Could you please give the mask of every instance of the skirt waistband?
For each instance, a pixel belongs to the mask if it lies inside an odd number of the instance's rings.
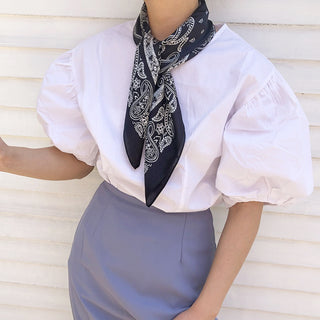
[[[175,212],[167,212],[153,206],[149,207],[147,207],[145,203],[135,197],[125,193],[118,189],[116,187],[104,180],[101,184],[99,188],[102,187],[106,190],[110,192],[115,196],[122,202],[124,201],[125,202],[135,207],[139,207],[140,210],[145,211],[149,213],[151,212],[165,214],[179,214],[183,213],[194,214],[200,215],[198,214],[211,214],[210,208],[201,211]]]

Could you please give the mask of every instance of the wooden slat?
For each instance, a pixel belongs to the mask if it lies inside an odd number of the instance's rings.
[[[267,263],[291,266],[298,266],[310,268],[319,268],[320,266],[319,256],[320,244],[301,241],[279,240],[280,239],[261,238],[257,237],[255,241],[248,256],[248,261],[257,262],[263,262]]]
[[[0,282],[0,298],[1,304],[12,306],[18,306],[35,308],[46,309],[52,309],[62,311],[70,311],[70,305],[68,295],[68,291],[65,289],[44,287],[15,284],[3,282]]]
[[[47,265],[59,267],[67,267],[67,260],[70,254],[71,244],[55,243],[50,242],[46,241],[35,241],[24,239],[19,239],[4,237],[0,237],[0,260],[14,261],[20,263],[26,263]]]
[[[314,159],[313,162],[313,166],[314,180],[314,184],[316,187],[320,187],[320,159]]]
[[[266,264],[264,263],[246,262],[243,266],[234,283],[237,285],[247,285],[255,287],[261,287],[277,289],[294,290],[320,294],[320,270],[316,269]],[[2,279],[6,279],[7,282],[14,283],[19,283],[29,285],[44,286],[68,289],[67,269],[63,267],[52,266],[40,264],[32,264],[23,262],[5,261],[0,261],[0,267]]]
[[[319,317],[311,317],[291,315],[286,314],[282,313],[265,312],[257,310],[253,310],[245,309],[234,308],[222,307],[218,315],[218,319],[229,320],[237,319],[238,320],[271,320],[269,319],[276,320],[319,320]]]
[[[283,266],[287,268],[305,267],[308,271],[319,267],[318,255],[319,249],[319,245],[310,244],[306,242],[297,242],[274,239],[261,238],[257,237],[247,259],[247,262],[254,263],[262,263],[277,266]],[[66,267],[71,247],[71,243],[56,243],[40,240],[34,241],[34,240],[19,238],[6,238],[2,237],[0,243],[0,259],[14,262],[29,263],[62,267]],[[218,243],[220,234],[216,232],[217,236],[216,242]]]
[[[0,177],[2,184],[0,195],[0,211],[20,212],[23,207],[25,213],[53,216],[61,217],[59,216],[77,217],[89,200],[99,185],[103,180],[99,175],[96,169],[85,178],[80,180],[58,181],[46,181],[8,174],[4,173],[0,173]],[[297,215],[301,214],[303,215],[307,214],[317,216],[319,205],[319,190],[317,187],[311,196],[299,201],[298,203],[286,206],[265,206],[265,212],[278,212],[289,213]],[[320,160],[314,160],[314,170],[317,181],[319,180]],[[221,205],[213,209],[214,214],[218,210],[223,210]]]
[[[0,213],[13,214],[19,214],[23,213],[25,216],[53,218],[58,219],[68,219],[74,221],[80,218],[89,202],[96,188],[96,187],[92,190],[88,189],[88,193],[78,194],[51,193],[41,192],[41,193],[33,191],[13,189],[12,190],[2,189],[0,194],[0,199],[1,203],[0,208]]]
[[[320,24],[319,14],[320,10],[320,4],[318,0],[306,0],[302,1],[298,0],[283,0],[279,1],[275,0],[244,0],[240,1],[236,0],[213,0],[212,2],[211,13],[215,20],[234,22],[260,23],[283,24],[297,24],[308,25],[312,24],[316,25]]]
[[[50,63],[61,54],[64,50],[52,49],[48,50],[46,49],[22,48],[24,49],[19,48],[1,47],[0,50],[0,77],[42,78],[49,67]]]
[[[0,105],[0,130],[2,135],[27,136],[30,137],[43,138],[47,137],[42,127],[37,118],[36,110],[32,108],[24,108],[2,107]],[[316,142],[320,129],[320,120],[317,114],[314,119],[310,122],[309,122],[312,126],[312,134],[316,135]],[[313,113],[320,113],[320,110],[315,110],[316,105],[314,109],[311,104],[311,109],[309,114],[307,115],[311,120]],[[315,149],[318,150],[317,145],[314,145]],[[312,125],[311,123],[314,123],[317,122],[316,125]]]
[[[0,15],[0,46],[11,47],[23,47],[69,49],[73,48],[78,42],[95,34],[125,21],[124,19],[105,19],[53,17],[8,15]]]
[[[235,285],[242,285],[255,287],[288,290],[292,290],[308,292],[318,294],[320,293],[320,269],[315,269],[301,268],[276,265],[271,265],[260,263],[245,262],[234,282]],[[17,262],[0,260],[0,266],[2,279],[6,279],[7,282],[28,285],[45,286],[55,288],[68,288],[68,280],[67,269],[64,267],[60,267],[36,264],[32,264]]]
[[[0,211],[4,212],[19,213],[22,209],[25,214],[53,217],[67,217],[71,219],[78,219],[98,186],[102,181],[97,172],[93,172],[87,177],[81,180],[56,182],[33,179],[0,173],[0,179],[7,182],[8,188],[3,185],[0,193]],[[265,206],[265,211],[303,215],[318,216],[320,203],[320,188],[315,188],[313,194],[295,204],[284,206]],[[222,204],[212,209],[214,215],[217,210],[225,210]]]
[[[269,58],[276,59],[315,60],[320,60],[320,26],[309,26],[287,25],[264,25],[248,23],[249,24],[230,24],[229,27],[241,36],[254,47]]]
[[[208,0],[208,4],[211,9],[211,13],[215,20],[223,21],[236,22],[291,24],[319,24],[319,17],[320,5],[317,0],[306,0],[302,2],[298,0],[285,0],[281,1],[271,0],[258,0],[254,1],[246,0],[239,2],[235,0],[222,0],[212,1]],[[141,6],[141,1],[136,0],[128,2],[123,0],[115,2],[111,0],[94,0],[90,2],[73,0],[67,2],[63,0],[57,0],[53,7],[48,1],[32,0],[25,2],[22,0],[7,1],[0,2],[0,13],[5,14],[15,14],[61,16],[101,17],[114,18],[136,18]],[[287,13],[284,16],[283,12]]]
[[[313,126],[319,126],[320,128],[320,95],[314,94],[315,95],[309,94],[296,94],[296,95],[300,102],[307,116],[310,125]]]
[[[14,213],[18,214],[22,212],[25,215],[52,218],[65,218],[73,220],[80,218],[97,187],[93,187],[92,189],[88,188],[87,192],[77,194],[67,193],[43,192],[29,191],[26,186],[25,190],[22,189],[22,185],[20,185],[21,189],[0,189],[1,190],[0,195],[0,213]],[[75,188],[82,189],[76,184],[74,184]],[[62,190],[68,185],[72,187],[72,184],[67,184]],[[49,188],[50,184],[48,184]]]
[[[33,308],[29,308],[23,307],[17,305],[11,306],[0,304],[0,318],[7,320],[38,320],[42,319],[49,320],[72,320],[73,318],[71,313],[71,309],[68,311],[58,311],[46,309]]]
[[[291,291],[275,289],[259,288],[235,285],[231,289],[222,306],[243,309],[261,310],[261,311],[282,313],[295,316],[317,317],[320,313],[320,306],[319,301],[320,295],[311,293],[307,293],[295,291]]]
[[[243,285],[276,289],[306,292],[318,294],[320,295],[320,269],[315,269],[291,266],[292,267],[277,265],[251,262],[247,261],[242,267],[234,282],[237,285]]]
[[[310,133],[311,143],[312,154],[314,158],[315,157],[320,158],[320,142],[319,144],[320,138],[320,128],[318,127],[311,127]]]
[[[23,136],[10,135],[6,132],[1,130],[2,129],[0,126],[0,135],[3,140],[8,144],[17,146],[34,148],[43,147],[47,146],[52,145],[49,138],[45,137],[41,138],[37,137]],[[310,127],[311,148],[312,156],[315,158],[320,158],[320,147],[319,143],[320,135],[320,127]],[[20,129],[8,128],[11,131],[19,130]],[[29,126],[29,124],[26,125]]]
[[[300,215],[296,214],[276,213],[269,212],[264,209],[261,220],[260,227],[258,233],[258,237],[264,237],[280,239],[284,239],[302,241],[318,242],[320,251],[320,231],[320,216]],[[213,213],[216,224],[216,231],[221,232],[226,220],[227,215],[224,209],[215,208],[217,209],[213,209]]]
[[[81,196],[89,193],[92,194],[103,180],[99,175],[97,169],[95,169],[86,177],[82,179],[78,179],[63,181],[49,181],[37,179],[14,175],[6,173],[0,173],[0,177],[2,185],[7,189],[11,190],[21,190],[22,187],[29,191],[34,191],[48,193],[56,193],[68,195],[79,195]],[[319,173],[320,169],[320,159],[314,158],[313,161],[313,167],[315,187],[320,187],[319,179],[320,179]]]
[[[80,41],[94,34],[125,21],[122,19],[104,19],[74,18],[31,16],[22,16],[0,15],[0,46],[17,47],[52,48],[68,49],[72,48]],[[246,23],[241,24],[233,23],[227,25],[269,58],[279,59],[283,58],[290,59],[315,60],[320,60],[320,30],[319,26],[278,25],[266,25]]]
[[[35,148],[39,148],[46,147],[52,145],[51,141],[48,137],[42,138],[37,137],[37,138],[28,137],[22,136],[15,136],[7,135],[2,131],[0,126],[0,135],[3,140],[8,144],[13,146],[17,146]]]
[[[35,108],[42,80],[42,79],[1,78],[0,78],[0,106],[7,107]],[[302,94],[296,93],[297,96],[308,118],[310,125],[315,126],[320,126],[320,95],[316,94]],[[19,95],[15,94],[19,91]]]
[[[32,109],[28,110],[16,109],[12,108],[0,107],[0,135],[3,136],[7,135],[14,136],[18,136],[36,138],[45,138],[47,137],[44,131],[37,118],[35,110]],[[320,158],[320,146],[319,142],[320,136],[320,126],[314,126],[310,128],[312,156]]]
[[[103,180],[99,175],[97,169],[94,169],[89,175],[84,178],[79,179],[56,181],[44,180],[26,177],[4,173],[0,173],[1,181],[6,190],[2,190],[3,193],[7,190],[20,191],[27,192],[25,191],[34,192],[41,192],[44,194],[39,196],[45,197],[51,194],[55,196],[59,195],[72,196],[79,196],[89,198],[97,188],[98,186]],[[85,196],[88,194],[88,197]]]
[[[51,219],[47,218],[33,217],[20,215],[8,214],[2,213],[0,217],[0,237],[13,237],[23,239],[38,240],[59,242],[66,243],[71,243],[73,239],[73,235],[75,231],[77,225],[75,221]]]
[[[47,70],[51,62],[61,54],[65,50],[51,49],[40,49],[42,50],[31,48],[12,48],[2,47],[0,50],[0,77],[10,77],[33,78],[42,78]],[[280,60],[271,59],[271,60],[283,75],[296,92],[301,93],[320,94],[320,61]]]
[[[14,108],[0,107],[0,124],[1,130],[7,134],[12,135],[27,135],[31,137],[38,137],[42,138],[47,137],[41,125],[37,119],[36,113],[34,109],[26,109]]]
[[[45,265],[25,263],[26,262],[0,261],[1,278],[6,280],[6,282],[29,285],[43,286],[55,288],[59,288],[68,289],[68,275],[66,267],[61,267]]]
[[[0,1],[0,13],[5,14],[41,15],[50,16],[91,17],[123,18],[136,17],[141,6],[141,1],[137,0],[124,1],[100,0],[93,0],[89,2],[84,0],[56,0],[53,5],[50,1],[32,0],[28,2],[22,0],[14,0],[10,1]]]
[[[96,171],[85,178],[81,180],[54,182],[21,177],[4,173],[0,173],[0,178],[3,182],[0,194],[0,212],[15,213],[23,212],[27,215],[35,215],[60,218],[67,217],[70,219],[75,219],[79,218],[98,186],[103,181]],[[265,206],[265,212],[289,213],[293,215],[308,215],[316,217],[319,215],[319,209],[320,201],[319,196],[320,192],[320,188],[315,188],[313,194],[295,204],[284,206]],[[212,209],[214,215],[220,213],[223,217],[224,208],[222,204]]]
[[[0,236],[34,241],[50,242],[71,244],[75,230],[77,225],[77,221],[61,220],[27,216],[1,213],[0,218]],[[262,238],[258,236],[249,255],[249,261],[272,263],[278,264],[302,266],[313,268],[320,268],[320,263],[318,257],[320,250],[320,243],[301,241],[284,240],[268,238]],[[218,243],[220,232],[216,232],[217,237],[216,242]],[[33,230],[37,230],[36,234]]]
[[[24,79],[4,78],[0,78],[0,106],[14,107],[33,108],[36,106],[36,102],[40,89],[42,79]]]
[[[277,265],[296,266],[310,268],[319,268],[320,266],[319,256],[320,244],[301,241],[282,240],[278,239],[262,238],[258,236],[255,240],[253,245],[247,257],[247,261],[252,262],[257,262],[273,264]],[[221,233],[216,230],[216,243],[218,243]],[[217,227],[216,222],[215,225]]]
[[[277,60],[271,59],[271,62],[275,65],[292,88],[295,92],[299,93],[320,94],[320,61],[306,61],[294,60],[296,61],[288,60]]]
[[[35,79],[13,78],[0,78],[0,106],[7,107],[35,108],[42,81],[42,79]],[[302,94],[296,93],[297,96],[302,106],[308,117],[310,124],[314,126],[320,126],[320,95],[314,94]],[[19,92],[19,95],[16,93]]]
[[[276,206],[265,205],[265,211],[278,212],[297,214],[302,214],[314,216],[319,216],[320,198],[320,188],[316,187],[313,192],[310,196],[302,199],[297,200],[296,203],[288,205]]]

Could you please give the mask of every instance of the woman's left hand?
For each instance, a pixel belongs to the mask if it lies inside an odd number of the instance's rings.
[[[190,307],[190,308],[184,311],[179,314],[174,318],[171,320],[215,320],[215,317],[210,316],[202,314],[197,309]]]

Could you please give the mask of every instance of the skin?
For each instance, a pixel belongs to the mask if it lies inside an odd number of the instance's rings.
[[[20,147],[8,146],[0,137],[0,171],[30,177],[47,180],[60,180],[81,179],[90,173],[94,167],[90,166],[83,162],[78,160],[74,155],[65,153],[54,147],[50,147],[35,149]]]
[[[163,40],[175,31],[177,27],[181,25],[194,11],[198,6],[198,0],[144,0],[147,7],[149,21],[152,33],[155,38],[159,40]]]
[[[248,254],[256,236],[259,227],[263,206],[261,202],[248,202],[238,203],[229,208],[227,220],[221,235],[210,271],[200,294],[191,307],[177,316],[173,320],[214,320],[218,313],[225,297]],[[49,147],[36,149],[8,146],[0,137],[0,171],[46,180],[58,180],[81,179],[90,173],[93,168],[70,154],[62,152],[55,147]],[[150,24],[153,35],[160,40],[167,38],[172,32],[188,18],[197,7],[199,0],[146,0]]]

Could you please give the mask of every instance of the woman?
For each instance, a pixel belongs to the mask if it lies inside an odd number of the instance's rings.
[[[225,25],[213,25],[209,19],[205,0],[145,0],[137,21],[130,21],[90,37],[57,58],[46,73],[37,105],[39,118],[55,147],[32,149],[7,146],[0,138],[0,170],[41,179],[58,180],[81,178],[90,173],[95,165],[105,181],[99,187],[81,219],[76,232],[69,260],[69,289],[74,318],[78,320],[151,319],[200,320],[215,319],[226,295],[249,251],[257,233],[264,204],[280,205],[310,194],[313,188],[308,123],[300,105],[291,89],[270,61]],[[222,200],[229,209],[227,220],[216,249],[210,207]]]

